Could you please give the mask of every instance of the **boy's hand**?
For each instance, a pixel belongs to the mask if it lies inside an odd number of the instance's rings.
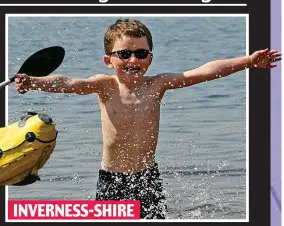
[[[31,79],[28,75],[24,74],[14,74],[15,80],[16,90],[23,94],[24,93],[26,93],[31,87]]]
[[[278,65],[272,63],[282,60],[281,59],[281,53],[275,50],[270,51],[267,49],[263,50],[262,50],[254,52],[249,58],[250,58],[250,63],[252,68],[273,68],[277,66]]]

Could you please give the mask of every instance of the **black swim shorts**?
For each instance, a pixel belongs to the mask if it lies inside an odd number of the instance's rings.
[[[110,172],[103,170],[99,170],[99,178],[97,183],[96,200],[140,200],[140,219],[165,219],[166,200],[163,192],[162,181],[158,168],[158,163],[152,168],[148,168],[139,173],[131,174],[124,173]]]

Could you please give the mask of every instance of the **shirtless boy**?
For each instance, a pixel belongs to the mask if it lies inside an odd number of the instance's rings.
[[[251,55],[229,59],[212,61],[195,69],[181,73],[163,73],[152,76],[144,76],[151,64],[153,56],[152,52],[153,46],[151,33],[146,26],[137,20],[118,20],[107,29],[104,39],[105,55],[103,59],[107,67],[114,70],[114,75],[99,74],[87,79],[77,79],[60,75],[52,75],[44,77],[30,77],[24,74],[15,74],[16,89],[21,92],[32,90],[39,90],[48,92],[86,94],[97,93],[100,104],[103,139],[103,154],[97,187],[96,198],[102,200],[140,200],[141,208],[141,218],[152,219],[164,219],[165,200],[158,166],[155,162],[155,151],[158,139],[160,114],[160,104],[164,94],[167,90],[191,86],[203,82],[227,76],[233,73],[250,68],[271,68],[276,67],[275,62],[280,60],[281,54],[277,50],[270,51],[266,49],[255,52]]]

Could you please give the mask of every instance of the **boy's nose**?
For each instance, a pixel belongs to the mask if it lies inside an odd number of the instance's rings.
[[[128,61],[130,62],[134,62],[138,61],[138,60],[133,53],[132,54]]]

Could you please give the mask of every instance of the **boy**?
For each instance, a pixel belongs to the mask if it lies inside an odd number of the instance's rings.
[[[158,139],[160,112],[160,103],[166,90],[185,87],[226,76],[248,68],[272,68],[276,66],[273,62],[280,61],[281,52],[265,50],[257,51],[247,58],[247,56],[230,59],[213,61],[193,70],[182,73],[164,73],[149,77],[144,75],[151,64],[153,56],[152,52],[153,46],[151,33],[146,26],[137,20],[118,20],[105,32],[104,44],[105,52],[104,61],[107,67],[114,70],[115,75],[109,76],[100,74],[88,79],[76,79],[65,76],[55,75],[37,78],[22,74],[15,74],[17,91],[24,92],[31,89],[51,92],[85,94],[98,93],[101,114],[103,141],[103,154],[97,187],[96,199],[103,200],[140,200],[141,206],[141,218],[152,219],[164,219],[165,202],[160,175],[155,159],[155,151]]]

